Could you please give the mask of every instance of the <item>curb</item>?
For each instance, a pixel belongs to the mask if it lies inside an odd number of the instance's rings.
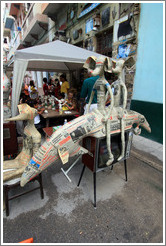
[[[154,161],[148,159],[144,156],[140,154],[135,151],[131,150],[131,155],[147,164],[152,167],[161,172],[163,172],[163,166],[161,164],[157,163]]]

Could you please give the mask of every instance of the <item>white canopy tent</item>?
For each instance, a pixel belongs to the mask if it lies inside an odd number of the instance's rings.
[[[21,91],[22,83],[26,70],[31,71],[65,72],[69,71],[73,71],[81,68],[86,60],[90,56],[94,56],[98,57],[101,56],[100,54],[90,51],[84,49],[64,42],[58,40],[53,42],[52,42],[16,51],[14,58],[13,78],[12,99],[12,116],[15,116],[17,112],[17,107]]]

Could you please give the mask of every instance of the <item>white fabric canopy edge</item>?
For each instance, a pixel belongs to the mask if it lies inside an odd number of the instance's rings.
[[[16,116],[17,112],[17,104],[18,106],[21,91],[23,79],[25,74],[28,63],[28,61],[21,59],[17,59],[16,61],[15,59],[14,66],[13,80],[12,91],[12,105],[11,109],[12,113],[12,117]]]

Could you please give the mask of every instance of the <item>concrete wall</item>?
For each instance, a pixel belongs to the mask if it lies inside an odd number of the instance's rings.
[[[161,143],[163,142],[163,3],[142,3],[141,6],[140,20],[139,24],[138,41],[137,53],[136,72],[135,76],[134,85],[133,96],[131,104],[131,109],[141,113],[146,117],[150,125],[152,130],[152,134],[149,134],[143,130],[141,135]]]
[[[138,42],[137,58],[135,79],[134,84],[134,90],[133,99],[137,100],[146,101],[150,102],[163,103],[163,4],[159,3],[142,3],[141,6],[140,21],[139,25]]]

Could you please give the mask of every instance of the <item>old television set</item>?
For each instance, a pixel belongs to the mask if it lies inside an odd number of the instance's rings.
[[[87,166],[92,172],[97,172],[102,170],[107,167],[106,163],[108,159],[108,152],[107,148],[106,137],[98,138],[91,137],[87,137],[83,139],[83,147],[89,150],[93,155],[85,154],[82,156],[82,160],[83,164]],[[121,152],[121,133],[119,133],[111,135],[111,150],[114,157],[114,160],[112,164],[114,164],[118,162],[118,157],[120,156]],[[126,160],[130,156],[131,144],[132,146],[133,130],[129,130],[125,132],[125,153],[124,157],[120,161]]]

